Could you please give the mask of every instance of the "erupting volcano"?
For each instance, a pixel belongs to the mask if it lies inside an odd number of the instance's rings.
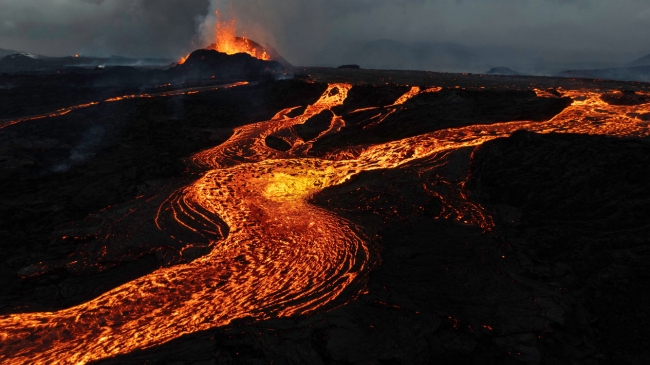
[[[205,48],[217,51],[228,55],[232,55],[240,53],[244,53],[260,60],[269,61],[276,61],[286,67],[291,65],[286,60],[277,53],[274,49],[269,46],[264,47],[252,40],[244,36],[237,36],[237,19],[223,20],[219,11],[215,12],[216,18],[216,22],[214,32],[214,42]],[[177,63],[184,64],[189,56],[188,54]]]
[[[270,60],[271,58],[267,51],[259,45],[245,37],[237,37],[236,32],[237,31],[235,18],[229,21],[222,21],[220,13],[217,10],[216,15],[217,20],[215,28],[215,43],[208,47],[210,48],[229,55],[239,53],[246,53],[256,58],[263,60]]]

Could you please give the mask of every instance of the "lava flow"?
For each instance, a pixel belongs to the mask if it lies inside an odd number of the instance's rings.
[[[52,364],[83,363],[154,346],[190,333],[225,325],[236,319],[249,317],[257,320],[311,313],[339,300],[348,300],[362,290],[366,276],[378,261],[358,228],[345,219],[308,203],[309,197],[325,188],[342,183],[357,173],[375,169],[396,168],[409,162],[443,152],[479,145],[522,129],[544,133],[556,132],[610,135],[624,137],[646,137],[650,135],[648,123],[641,122],[634,116],[649,112],[645,106],[613,106],[602,101],[596,92],[569,91],[564,95],[574,98],[574,104],[546,123],[522,121],[452,128],[364,148],[361,152],[343,149],[325,159],[306,157],[310,142],[287,136],[291,148],[284,152],[266,147],[265,137],[306,122],[309,118],[344,103],[352,84],[332,84],[315,104],[307,107],[301,116],[288,117],[293,108],[281,111],[272,120],[239,127],[229,141],[192,157],[195,163],[212,169],[196,182],[175,192],[159,208],[155,220],[158,228],[166,232],[187,231],[179,240],[198,235],[209,238],[212,247],[209,254],[190,263],[164,268],[114,289],[87,303],[56,312],[12,314],[0,317],[0,360],[9,364],[43,363]],[[392,114],[422,92],[436,92],[441,89],[413,89],[393,104],[379,109]],[[334,116],[328,129],[315,138],[336,132],[346,124],[342,117]],[[489,225],[487,214],[476,214],[474,224]],[[467,193],[459,197],[469,202]]]
[[[97,102],[89,102],[91,103],[82,104],[57,110],[58,111],[48,113],[15,119],[12,120],[0,121],[0,130],[13,125],[23,122],[56,117],[65,115],[73,111],[80,109],[86,108],[100,104]]]
[[[256,58],[264,60],[270,60],[270,56],[263,48],[246,38],[236,36],[236,22],[234,19],[229,21],[222,21],[219,12],[216,12],[217,21],[215,28],[215,44],[213,45],[213,49],[230,55],[238,53],[246,53]]]
[[[226,88],[248,85],[250,83],[243,81],[245,82],[240,82],[211,86],[196,87],[183,89],[150,94],[135,94],[118,96],[107,99],[103,102],[114,102],[132,99],[136,99],[162,97],[167,97],[185,95],[190,95],[202,92],[210,91],[214,91]],[[61,109],[48,113],[15,119],[7,120],[0,120],[0,130],[19,123],[62,116],[70,113],[73,111],[99,105],[101,102],[91,102]]]
[[[105,100],[105,102],[113,102],[131,99],[153,98],[158,97],[167,97],[185,95],[190,95],[195,94],[206,91],[213,91],[225,88],[232,88],[232,87],[248,85],[248,82],[243,81],[234,83],[215,86],[196,87],[177,90],[163,92],[151,94],[136,94],[126,95],[110,98]]]

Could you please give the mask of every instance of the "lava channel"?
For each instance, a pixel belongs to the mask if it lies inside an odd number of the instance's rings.
[[[288,118],[289,108],[269,121],[237,128],[228,142],[194,156],[193,162],[211,169],[201,179],[171,195],[159,209],[155,220],[164,232],[174,225],[206,237],[227,236],[223,239],[211,239],[211,253],[190,263],[164,268],[114,289],[87,303],[55,312],[12,314],[0,317],[0,360],[8,364],[57,364],[84,363],[158,345],[186,334],[229,324],[233,320],[247,317],[259,320],[311,313],[334,303],[351,299],[363,289],[365,278],[377,261],[360,229],[341,217],[308,203],[309,197],[327,187],[343,183],[353,175],[366,170],[392,168],[438,153],[478,145],[521,129],[542,133],[567,133],[600,134],[623,137],[646,137],[650,135],[647,123],[641,123],[633,116],[649,112],[646,106],[614,106],[603,102],[597,92],[568,90],[564,95],[574,98],[574,103],[551,120],[544,122],[511,122],[446,129],[397,141],[367,147],[356,155],[345,149],[329,159],[308,158],[302,154],[304,143],[295,142],[289,152],[276,151],[265,146],[264,138],[277,130],[305,122],[309,117],[342,104],[352,86],[348,84],[332,84],[318,102],[308,107],[301,117]],[[436,91],[413,89],[389,108],[403,103],[422,92]],[[345,123],[339,116],[332,120],[331,130]],[[228,226],[228,232],[222,232],[221,220]],[[489,222],[471,222],[482,226]],[[488,219],[479,214],[477,219]]]

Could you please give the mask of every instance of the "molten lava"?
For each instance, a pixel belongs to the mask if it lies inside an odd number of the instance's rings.
[[[178,64],[182,65],[183,64],[186,62],[190,55],[191,54],[187,54],[187,55],[181,58],[178,62]]]
[[[259,320],[311,313],[335,301],[345,289],[362,290],[366,276],[377,263],[368,243],[353,224],[333,213],[309,204],[309,197],[327,187],[341,184],[355,174],[369,170],[395,168],[415,160],[467,147],[476,146],[522,129],[543,133],[568,133],[599,134],[623,137],[650,137],[649,126],[633,116],[650,112],[647,105],[617,106],[606,104],[596,92],[566,91],[575,103],[547,122],[522,121],[452,128],[391,142],[366,147],[360,152],[352,147],[335,152],[326,159],[306,157],[311,143],[294,136],[285,137],[292,148],[284,152],[266,147],[266,137],[305,122],[313,116],[342,104],[353,86],[349,84],[331,84],[319,100],[306,108],[302,116],[288,117],[295,108],[284,109],[270,120],[236,128],[232,137],[223,144],[193,156],[193,162],[211,169],[201,179],[173,193],[157,210],[154,220],[159,229],[181,240],[196,234],[209,239],[211,250],[209,254],[190,263],[164,268],[116,288],[87,303],[55,312],[11,314],[0,317],[0,361],[9,364],[63,364],[84,363],[158,345],[186,334],[225,325],[238,318],[251,317]],[[454,196],[439,196],[444,205],[443,217],[477,225],[489,230],[493,224],[491,218],[480,205],[472,201],[462,183],[450,189]],[[394,103],[377,109],[392,114],[414,97],[424,92],[436,92],[440,90],[413,88]],[[339,130],[346,123],[341,116],[334,116],[328,129],[315,139]]]
[[[191,88],[170,91],[151,94],[140,94],[124,95],[110,98],[105,100],[105,102],[113,102],[131,99],[135,99],[174,96],[195,94],[201,92],[218,90],[221,89],[246,85],[249,83],[244,81],[235,83],[212,86],[195,87]],[[65,115],[73,111],[99,105],[99,102],[89,102],[91,103],[82,104],[57,110],[58,111],[14,119],[4,120],[0,120],[0,130],[19,123],[24,122],[48,118],[52,118]]]
[[[51,118],[65,115],[75,110],[91,107],[100,104],[97,102],[89,102],[91,103],[82,104],[66,108],[63,108],[53,112],[37,115],[20,118],[12,120],[0,120],[0,130],[13,125],[23,122],[36,120],[40,119]]]
[[[215,12],[217,21],[216,22],[214,36],[214,43],[206,48],[230,55],[241,53],[245,53],[255,58],[262,60],[271,60],[269,53],[261,46],[247,38],[242,36],[237,36],[236,20],[223,21],[219,12]],[[190,56],[190,53],[178,60],[178,64],[184,64]]]
[[[219,13],[217,10],[216,15],[217,20],[215,28],[215,42],[212,48],[220,52],[230,55],[240,53],[246,53],[256,58],[263,60],[270,60],[270,56],[263,48],[244,37],[237,37],[236,32],[237,31],[235,18],[229,21],[222,21]]]

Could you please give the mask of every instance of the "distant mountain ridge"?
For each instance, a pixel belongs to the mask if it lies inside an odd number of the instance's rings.
[[[15,54],[20,52],[12,50],[0,48],[0,58],[3,58],[10,55]]]
[[[635,66],[650,66],[650,54],[649,54],[629,63],[628,66],[634,67]]]
[[[450,43],[403,42],[387,39],[382,39],[373,41],[359,41],[327,47],[313,60],[316,65],[356,64],[365,69],[391,69],[414,70],[425,70],[449,72],[476,72],[484,70],[487,66],[480,56],[462,45]]]
[[[239,81],[254,81],[267,78],[270,74],[281,72],[285,69],[280,63],[273,61],[263,61],[244,53],[229,55],[212,50],[198,50],[191,53],[185,63],[169,67],[145,67],[111,66],[91,68],[85,67],[70,67],[58,68],[56,63],[48,69],[40,70],[43,64],[41,59],[22,53],[11,55],[0,60],[0,74],[5,73],[3,66],[10,66],[14,63],[23,68],[33,65],[32,71],[19,71],[15,74],[47,75],[60,74],[61,79],[76,87],[127,87],[154,86],[172,83],[176,84],[196,80],[215,82],[219,80],[228,83]],[[66,61],[77,58],[67,56]]]
[[[589,69],[574,69],[561,72],[555,75],[559,77],[576,78],[601,79],[625,81],[650,82],[650,54],[649,54],[626,64],[622,64],[618,67],[599,68]]]
[[[90,57],[83,56],[79,57],[68,56],[66,57],[49,57],[22,52],[17,52],[11,51],[12,53],[0,58],[0,72],[12,73],[31,72],[37,72],[55,69],[78,68],[90,68],[112,66],[165,66],[170,65],[173,61],[169,59],[164,59],[146,58],[141,59],[113,56],[108,58]]]
[[[572,70],[564,71],[556,75],[557,77],[578,78],[599,79],[603,79],[623,81],[629,81],[650,82],[650,65],[646,66],[625,67],[604,69],[586,70]]]
[[[342,64],[356,64],[365,69],[425,70],[439,72],[474,73],[483,73],[493,68],[498,69],[502,67],[514,70],[522,75],[552,76],[566,70],[597,69],[605,68],[626,67],[619,61],[621,54],[612,55],[604,53],[598,56],[577,52],[561,54],[546,54],[537,50],[503,46],[480,46],[438,41],[412,42],[388,39],[379,39],[366,41],[332,41],[324,45],[321,51],[311,56],[308,63],[315,66],[335,67]]]

